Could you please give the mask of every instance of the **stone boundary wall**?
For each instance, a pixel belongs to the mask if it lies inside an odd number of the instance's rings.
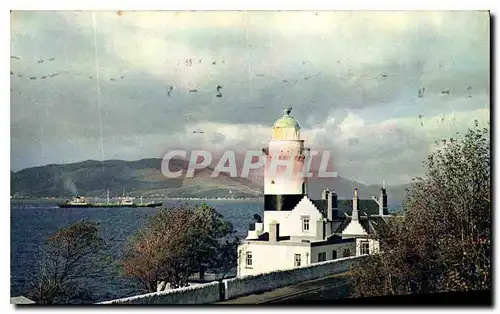
[[[256,275],[251,275],[224,280],[220,283],[214,282],[181,288],[146,294],[97,303],[98,304],[202,304],[213,303],[251,294],[270,290],[324,277],[330,275],[342,273],[348,270],[350,266],[364,258],[366,256],[354,256],[312,264],[291,269],[277,271]]]
[[[266,291],[295,284],[301,282],[312,280],[335,274],[346,272],[352,264],[362,259],[365,256],[354,256],[312,264],[291,269],[259,274],[224,280],[225,300],[258,292]]]
[[[209,282],[211,283],[202,284],[180,288],[145,294],[97,303],[98,304],[203,304],[216,302],[220,301],[219,282]]]

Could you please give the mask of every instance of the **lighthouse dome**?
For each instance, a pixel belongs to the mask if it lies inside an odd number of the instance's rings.
[[[283,116],[276,121],[273,126],[273,133],[272,140],[300,140],[300,127],[298,123],[293,116],[290,115],[291,111],[291,108],[286,108],[284,112]]]
[[[300,127],[298,123],[293,116],[290,115],[291,111],[291,108],[284,109],[284,113],[282,117],[277,120],[274,124],[273,128],[288,128],[293,129],[300,130]]]

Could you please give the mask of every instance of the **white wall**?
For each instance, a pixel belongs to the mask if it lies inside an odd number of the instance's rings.
[[[283,270],[252,276],[240,277],[224,280],[225,288],[225,299],[229,299],[258,292],[266,291],[294,284],[305,281],[313,280],[335,274],[342,273],[348,270],[350,266],[364,258],[364,256],[356,256],[304,266],[289,270]]]
[[[364,256],[346,258],[314,264],[293,269],[276,271],[258,275],[223,280],[222,283],[217,282],[213,282],[193,287],[181,288],[165,291],[140,295],[98,303],[99,304],[203,304],[212,303],[254,293],[278,288],[320,278],[347,271],[350,266],[361,260]],[[224,288],[223,300],[220,297],[220,283]]]
[[[322,223],[319,231],[317,222],[320,220],[323,221],[323,217],[306,195],[305,195],[292,211],[264,211],[264,231],[269,232],[269,222],[273,220],[277,221],[280,225],[279,230],[281,236],[304,237],[315,237],[319,234],[323,234]],[[309,216],[309,231],[305,232],[303,231],[302,216]]]
[[[308,252],[310,256],[310,247],[305,245],[303,246],[291,246],[279,244],[274,245],[270,244],[263,244],[247,242],[239,246],[239,253],[237,276],[244,276],[258,274],[278,270],[294,268],[295,254],[301,254],[301,264],[304,265],[307,263],[306,257]],[[252,264],[251,268],[246,267],[246,252],[252,252]]]
[[[311,249],[311,263],[315,263],[318,262],[318,254],[324,252],[326,252],[326,256],[327,260],[332,260],[333,250],[337,250],[337,259],[339,259],[343,258],[343,253],[344,249],[349,249],[351,256],[354,256],[356,253],[356,244],[353,240],[353,242],[347,243],[342,243],[323,246],[313,247]]]
[[[318,230],[319,224],[317,223],[319,220],[323,221],[323,216],[316,208],[313,204],[308,197],[304,196],[300,202],[296,206],[292,212],[287,216],[283,226],[280,226],[280,231],[283,230],[283,235],[289,235],[293,237],[302,237],[306,236],[315,237],[319,234],[322,236],[323,233],[322,222],[320,230]],[[302,216],[309,216],[309,231],[303,231]]]
[[[97,303],[99,304],[202,304],[216,302],[220,300],[219,283],[217,282],[212,282],[204,284],[182,288],[174,289],[158,292],[145,294],[114,300]]]
[[[301,254],[301,266],[318,262],[318,253],[326,252],[326,261],[332,260],[333,250],[337,250],[337,259],[343,258],[343,250],[348,248],[352,257],[356,254],[356,242],[343,243],[312,247],[307,244],[301,246],[299,242],[295,245],[271,244],[255,242],[247,242],[239,246],[239,254],[237,274],[238,277],[250,275],[255,275],[271,271],[295,268],[295,254]],[[246,267],[246,251],[252,252],[252,268]]]

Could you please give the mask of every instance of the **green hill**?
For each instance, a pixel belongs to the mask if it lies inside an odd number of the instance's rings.
[[[108,189],[113,197],[120,195],[124,192],[131,196],[174,197],[209,197],[214,198],[232,196],[236,198],[241,197],[258,197],[263,195],[262,178],[256,177],[253,181],[242,178],[232,178],[226,174],[222,173],[216,178],[210,178],[212,168],[197,170],[193,178],[166,178],[161,171],[162,160],[158,158],[151,158],[134,161],[113,160],[99,161],[91,160],[68,164],[51,164],[43,166],[28,168],[15,172],[11,172],[11,194],[15,197],[25,196],[34,197],[69,197],[77,195],[92,197],[104,197]],[[361,197],[366,199],[378,195],[380,186],[367,186],[357,182],[343,178],[310,178],[308,186],[308,193],[311,198],[318,199],[323,189],[328,188],[336,191],[340,198],[348,199],[352,197],[353,189],[358,188]],[[400,203],[404,195],[402,187],[388,187],[390,205]],[[175,171],[187,168],[187,162],[183,160],[170,160],[170,171]]]

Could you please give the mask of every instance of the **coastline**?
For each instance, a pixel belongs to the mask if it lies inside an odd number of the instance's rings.
[[[259,203],[263,202],[263,199],[247,199],[243,198],[235,199],[229,199],[207,198],[164,198],[159,201],[168,202],[201,202],[205,201],[214,202],[246,202]],[[44,199],[46,198],[33,198],[29,199],[10,199],[10,204],[57,204],[66,200],[66,198]]]

